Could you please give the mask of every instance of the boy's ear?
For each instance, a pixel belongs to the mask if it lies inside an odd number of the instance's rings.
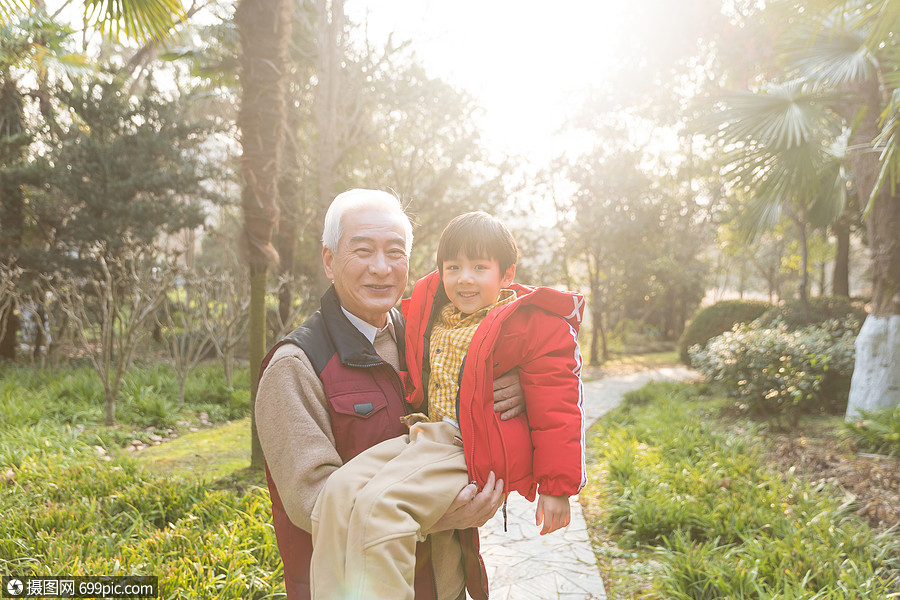
[[[517,265],[513,264],[508,267],[501,280],[501,287],[505,288],[509,286],[512,282],[515,275],[516,266]]]

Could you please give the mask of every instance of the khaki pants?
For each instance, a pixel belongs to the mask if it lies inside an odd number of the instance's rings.
[[[310,572],[312,600],[414,600],[415,545],[444,513],[468,480],[462,447],[453,440],[459,430],[450,423],[426,423],[413,424],[408,435],[385,441],[361,453],[331,475],[316,502],[312,515],[313,554]],[[439,597],[454,598],[460,594],[464,579],[461,563],[461,553],[453,531],[442,536],[432,535],[435,567],[452,565],[449,584],[441,584],[448,574],[436,573]],[[456,557],[450,560],[437,554],[455,551]]]

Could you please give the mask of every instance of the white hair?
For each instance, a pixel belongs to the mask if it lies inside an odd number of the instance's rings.
[[[342,217],[349,210],[357,210],[365,208],[373,208],[397,215],[402,223],[405,235],[407,255],[411,251],[413,240],[412,226],[408,216],[404,211],[398,198],[387,192],[379,190],[363,189],[351,189],[340,194],[333,200],[326,213],[322,238],[322,245],[333,252],[337,251],[339,241],[343,233]]]

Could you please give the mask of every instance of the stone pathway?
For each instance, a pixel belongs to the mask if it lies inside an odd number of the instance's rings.
[[[581,507],[576,498],[571,499],[572,521],[566,529],[544,536],[537,535],[539,530],[534,524],[534,504],[514,493],[508,500],[508,532],[503,531],[502,510],[481,529],[482,551],[489,578],[491,600],[607,600],[605,589],[594,557]],[[644,371],[592,381],[584,384],[584,405],[588,428],[601,416],[616,406],[625,392],[642,386],[652,380],[688,380],[698,375],[682,366]]]

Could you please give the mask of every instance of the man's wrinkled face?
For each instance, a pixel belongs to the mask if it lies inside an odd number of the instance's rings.
[[[408,278],[409,258],[407,254],[404,226],[399,215],[374,208],[363,208],[346,212],[342,218],[343,231],[335,252],[323,247],[323,261],[326,274],[333,282],[343,308],[372,325],[380,328],[386,324],[387,312],[396,305],[405,290]]]

